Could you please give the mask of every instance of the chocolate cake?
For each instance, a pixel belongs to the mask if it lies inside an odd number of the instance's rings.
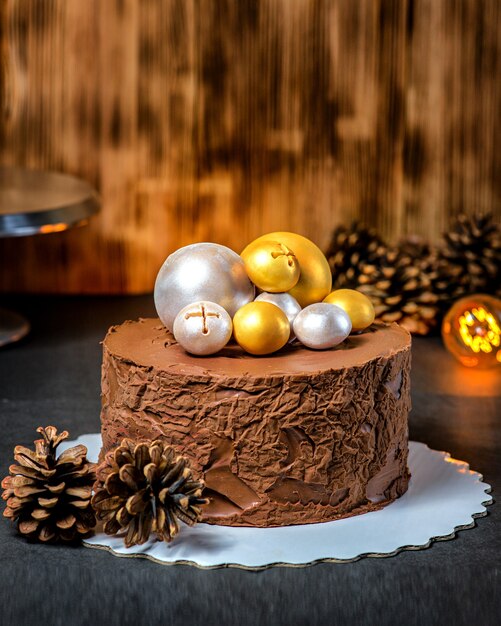
[[[102,379],[102,423],[103,453],[112,448],[124,437],[146,440],[163,437],[190,459],[194,472],[205,479],[210,504],[205,507],[203,521],[213,524],[262,527],[323,522],[379,509],[405,493],[408,485],[408,433],[407,418],[410,407],[410,335],[398,325],[375,325],[362,334],[350,336],[339,348],[316,352],[293,344],[272,355],[258,358],[244,353],[237,345],[230,345],[213,357],[192,357],[182,349],[158,319],[143,319],[112,327],[104,340]]]

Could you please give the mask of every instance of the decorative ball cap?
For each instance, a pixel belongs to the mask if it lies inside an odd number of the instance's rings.
[[[173,333],[176,340],[187,352],[200,356],[214,354],[223,348],[231,338],[233,325],[231,318],[224,308],[215,303],[207,301],[201,301],[185,306],[177,315],[174,322]]]
[[[293,250],[283,243],[270,240],[260,240],[247,246],[241,255],[248,275],[252,282],[261,290],[272,293],[281,293],[289,291],[297,284],[300,276],[300,266],[297,258]]]
[[[255,289],[247,275],[244,263],[240,256],[225,246],[213,243],[197,243],[180,248],[169,256],[161,267],[155,283],[154,294],[155,307],[161,320],[168,330],[172,331],[175,318],[181,309],[192,303],[200,301],[209,301],[221,305],[232,317],[240,307],[254,299]]]
[[[293,251],[299,263],[301,273],[298,281],[290,291],[291,295],[298,301],[301,307],[323,300],[331,291],[332,279],[329,264],[324,254],[312,241],[301,235],[294,233],[281,231],[265,234],[252,242],[242,253],[244,257],[248,249],[264,241],[275,241],[286,246]]]

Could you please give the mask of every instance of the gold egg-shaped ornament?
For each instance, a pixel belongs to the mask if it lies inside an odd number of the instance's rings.
[[[290,334],[290,324],[286,315],[279,307],[268,302],[260,301],[255,301],[245,305],[237,311],[233,319],[233,331],[234,337],[238,344],[247,352],[254,355],[264,355],[272,353],[283,347],[288,341]]]
[[[247,246],[241,255],[249,278],[257,287],[263,291],[271,293],[278,293],[287,292],[295,286],[300,276],[300,267],[294,252],[287,246],[280,242],[269,240],[264,240]]]
[[[485,294],[475,294],[460,299],[453,305],[445,316],[442,325],[442,337],[446,348],[459,362],[468,367],[487,368],[501,365],[501,300]]]
[[[355,290],[349,289],[339,289],[330,293],[324,300],[324,302],[336,305],[343,309],[347,313],[351,320],[352,324],[352,332],[358,332],[363,330],[372,324],[375,318],[375,312],[374,307],[370,299],[364,294]]]
[[[248,249],[263,241],[275,241],[293,250],[300,266],[300,276],[298,282],[288,291],[299,303],[301,307],[305,307],[313,303],[320,302],[330,293],[332,285],[332,277],[328,261],[318,246],[304,236],[289,232],[274,232],[262,236],[255,240],[241,253],[243,257]]]

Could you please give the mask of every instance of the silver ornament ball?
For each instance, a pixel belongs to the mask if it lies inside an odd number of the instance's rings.
[[[295,339],[295,335],[293,331],[293,321],[301,310],[301,307],[295,298],[288,293],[275,293],[263,292],[254,299],[257,301],[263,301],[271,303],[280,308],[286,315],[291,326],[291,334],[289,339],[289,343]]]
[[[173,333],[176,340],[187,352],[196,355],[208,355],[216,353],[227,344],[232,334],[232,321],[226,310],[214,302],[200,301],[186,306],[176,316],[173,326]]]
[[[338,306],[327,303],[317,303],[305,307],[296,317],[293,324],[294,331],[298,340],[306,346],[313,349],[327,349],[335,346],[339,344],[347,338],[351,331],[352,325],[350,318],[346,312]]]
[[[161,320],[168,330],[172,330],[175,318],[181,309],[191,303],[202,301],[209,301],[221,305],[231,317],[240,308],[254,299],[254,287],[248,277],[241,257],[229,248],[215,243],[199,243],[189,245],[179,249],[168,257],[162,266],[157,276],[154,292],[155,307]]]

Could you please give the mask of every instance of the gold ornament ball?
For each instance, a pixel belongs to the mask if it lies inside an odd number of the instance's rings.
[[[364,294],[355,290],[349,289],[339,289],[330,293],[324,300],[324,302],[336,305],[343,309],[347,313],[351,320],[352,324],[352,332],[357,332],[363,330],[372,324],[375,318],[375,311],[371,300]]]
[[[242,255],[246,254],[247,249],[262,241],[275,241],[288,247],[293,251],[299,263],[300,271],[300,278],[294,287],[288,291],[299,303],[301,307],[305,307],[313,303],[320,302],[330,293],[332,284],[332,277],[328,261],[320,249],[310,240],[300,235],[289,232],[273,232],[260,237],[253,242],[243,251]]]
[[[300,276],[300,269],[298,261],[293,251],[286,245],[276,241],[264,240],[247,246],[241,255],[248,275],[252,282],[261,290],[272,293],[278,293],[287,292],[295,286]]]
[[[245,305],[238,310],[233,319],[233,331],[235,339],[240,346],[247,352],[254,355],[263,355],[272,353],[280,349],[287,343],[290,333],[290,325],[286,315],[279,307],[268,302],[260,301],[255,301]]]
[[[445,316],[442,325],[442,337],[446,348],[459,362],[468,367],[485,368],[501,366],[501,300],[485,294],[473,294],[473,295],[462,298],[453,305]]]

